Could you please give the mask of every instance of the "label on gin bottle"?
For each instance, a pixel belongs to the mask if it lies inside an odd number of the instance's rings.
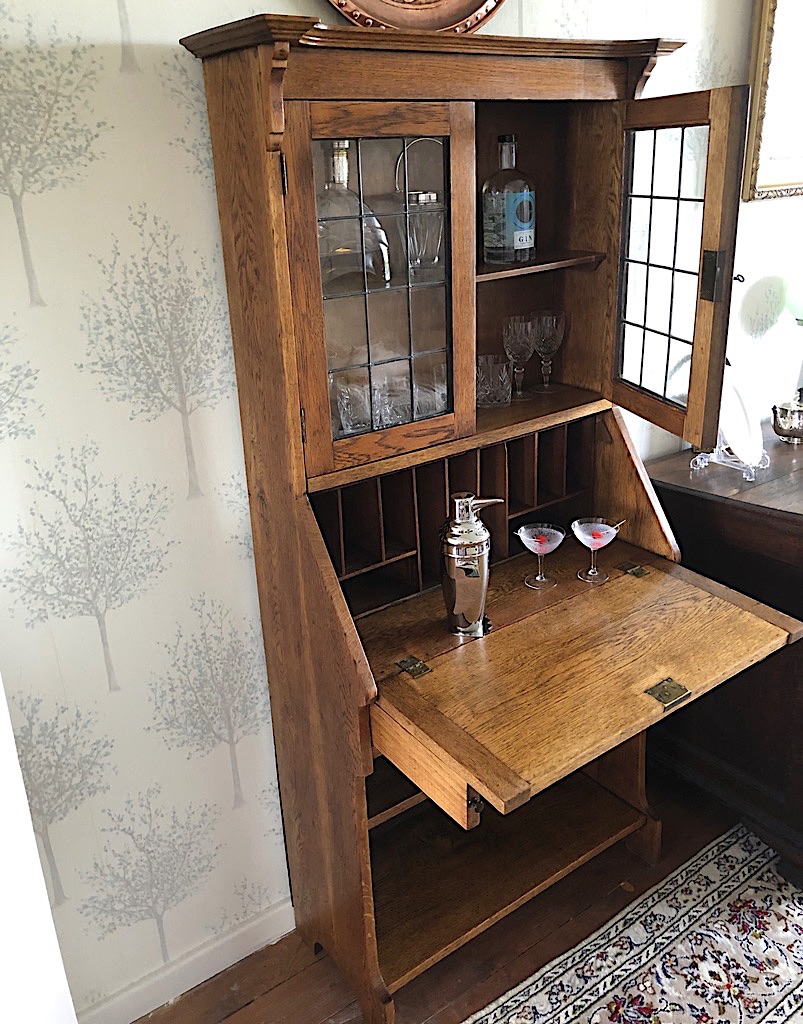
[[[535,243],[535,203],[533,191],[515,193],[505,193],[505,215],[507,235],[509,239],[507,244],[516,250],[533,248]]]
[[[531,249],[535,247],[535,206],[534,193],[530,191],[502,193],[486,193],[483,198],[483,240],[486,251],[497,251],[501,253]]]

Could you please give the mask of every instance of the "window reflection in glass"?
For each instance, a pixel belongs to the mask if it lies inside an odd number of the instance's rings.
[[[701,258],[704,188],[707,160],[708,126],[695,126],[686,128],[639,129],[628,133],[629,170],[625,212],[625,236],[627,240],[620,271],[619,378],[683,407],[687,401]]]
[[[447,175],[448,138],[412,137],[328,139],[313,141],[313,169],[316,189],[317,219],[332,428],[334,439],[389,427],[448,412],[451,407],[451,338]]]

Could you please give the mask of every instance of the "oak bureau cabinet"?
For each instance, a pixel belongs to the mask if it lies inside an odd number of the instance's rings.
[[[194,35],[182,41],[204,64],[287,850],[298,931],[326,949],[352,983],[367,1024],[392,1024],[394,992],[435,962],[604,849],[624,839],[644,858],[658,857],[661,830],[644,797],[645,730],[675,708],[672,679],[688,703],[796,638],[800,624],[681,568],[676,543],[618,410],[624,406],[699,445],[712,444],[717,426],[746,96],[740,88],[644,101],[635,99],[658,56],[678,47],[661,41],[577,42],[327,28],[301,17],[262,15]],[[455,490],[503,498],[484,514],[491,531],[493,564],[487,607],[495,629],[484,638],[462,642],[447,631],[439,586],[439,530]],[[502,408],[475,410],[475,354],[501,351],[501,319],[538,308],[566,308],[570,327],[552,373],[560,388]],[[538,256],[528,264],[485,266],[478,261],[477,193],[496,161],[496,135],[516,133],[519,165],[536,179]],[[535,517],[563,523],[592,512],[628,520],[602,557],[611,581],[591,589],[574,575],[587,554],[570,538],[549,558],[560,584],[550,592],[526,591],[521,582],[531,563],[513,532]],[[420,237],[442,230],[439,259],[420,262]]]

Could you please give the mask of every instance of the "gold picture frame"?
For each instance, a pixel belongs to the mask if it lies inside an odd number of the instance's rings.
[[[750,114],[742,192],[744,201],[803,195],[803,134],[799,129],[803,96],[803,61],[801,57],[800,42],[803,31],[803,5],[800,0],[755,0],[756,7],[753,34]]]

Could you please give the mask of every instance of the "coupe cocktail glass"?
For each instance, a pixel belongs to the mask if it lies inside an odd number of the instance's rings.
[[[503,346],[506,354],[513,365],[515,390],[512,398],[519,400],[525,397],[522,387],[525,365],[532,355],[536,344],[533,321],[531,316],[513,316],[503,319]]]
[[[600,517],[593,516],[575,520],[571,525],[572,530],[578,540],[591,551],[590,567],[577,573],[578,578],[591,584],[600,584],[609,580],[608,575],[598,570],[596,566],[596,556],[599,549],[606,546],[615,538],[622,523],[612,524]]]
[[[543,575],[543,557],[557,548],[565,536],[565,532],[561,527],[551,524],[541,523],[523,525],[517,530],[516,534],[528,550],[537,555],[538,559],[538,573],[526,576],[524,582],[527,587],[537,590],[547,589],[556,585],[556,579]]]

